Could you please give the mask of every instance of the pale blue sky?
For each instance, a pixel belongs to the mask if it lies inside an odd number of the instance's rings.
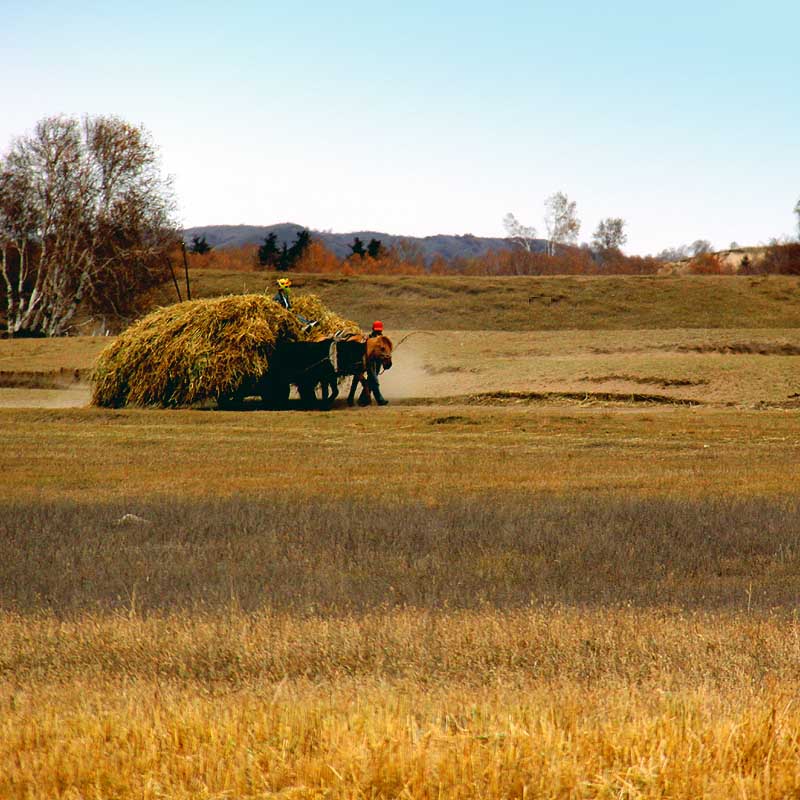
[[[148,0],[117,7],[104,2],[0,1],[0,151],[48,114],[114,114],[147,128],[160,148],[165,172],[173,175],[183,225],[292,222],[340,232],[369,229],[412,235],[443,233],[503,235],[502,218],[509,211],[544,234],[543,202],[552,192],[563,191],[576,201],[585,242],[603,216],[622,216],[627,222],[629,253],[649,253],[705,237],[720,249],[732,242],[755,244],[797,232],[792,208],[800,196],[799,3],[786,1],[642,3],[438,2],[173,3]]]

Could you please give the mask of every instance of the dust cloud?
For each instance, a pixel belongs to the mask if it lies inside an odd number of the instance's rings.
[[[0,388],[0,408],[35,408],[60,409],[85,407],[90,404],[91,396],[91,389],[85,385],[77,388],[63,389]]]
[[[381,374],[380,379],[382,393],[389,399],[396,398],[418,398],[431,396],[435,394],[431,375],[425,370],[423,357],[408,346],[410,342],[405,344],[399,354],[394,357],[392,369]]]

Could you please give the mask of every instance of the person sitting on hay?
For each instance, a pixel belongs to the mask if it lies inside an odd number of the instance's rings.
[[[278,278],[276,282],[278,287],[278,292],[274,295],[273,300],[283,307],[288,310],[292,308],[289,290],[292,284],[290,278]],[[306,334],[319,323],[316,321],[310,321],[299,314],[295,314],[304,326],[303,330]]]

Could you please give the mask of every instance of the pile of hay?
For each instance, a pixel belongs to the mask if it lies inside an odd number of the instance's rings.
[[[331,335],[338,330],[359,330],[356,324],[331,312],[313,295],[296,298],[294,311],[307,318],[320,321],[307,335],[295,314],[264,295],[242,295],[186,302],[159,309],[131,326],[100,354],[93,375],[93,405],[120,408],[127,405],[185,406],[211,399],[235,395],[246,380],[257,378],[268,370],[270,357],[280,343]]]
[[[360,333],[360,326],[353,321],[345,319],[326,308],[316,295],[310,294],[292,298],[292,311],[306,319],[313,320],[318,323],[309,334],[310,338],[329,337],[339,332],[350,333]]]

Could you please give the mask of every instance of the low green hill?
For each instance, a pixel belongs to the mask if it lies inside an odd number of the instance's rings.
[[[295,292],[315,292],[328,306],[367,327],[375,319],[382,319],[389,329],[478,330],[548,330],[571,329],[602,330],[692,328],[800,328],[800,278],[773,276],[634,276],[578,277],[353,276],[292,274]],[[193,298],[266,291],[274,293],[275,274],[196,270],[192,276]],[[156,302],[174,302],[174,288],[167,284]]]

